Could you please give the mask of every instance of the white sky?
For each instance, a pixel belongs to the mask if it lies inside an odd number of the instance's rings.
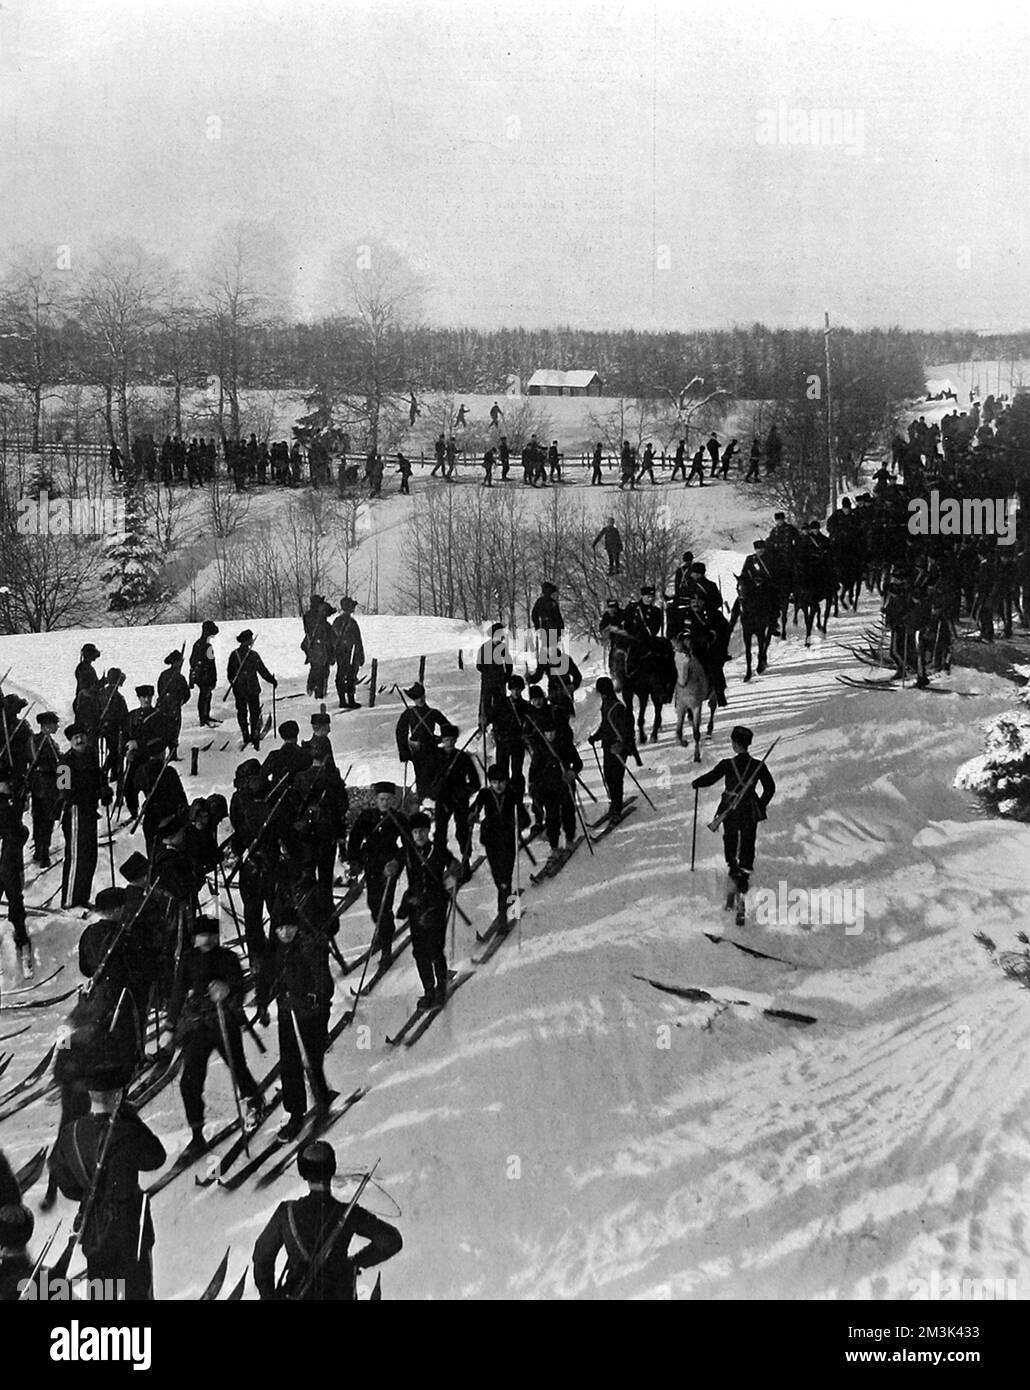
[[[375,0],[4,0],[0,5],[0,252],[21,241],[85,248],[105,234],[131,234],[185,263],[221,223],[240,216],[275,219],[297,257],[302,309],[316,313],[324,268],[334,246],[382,235],[413,257],[430,286],[428,317],[449,323],[689,328],[761,320],[786,325],[820,322],[824,307],[842,323],[1013,328],[1027,325],[1030,6],[992,5],[726,3],[449,0]],[[781,106],[846,112],[848,147],[759,142],[761,113]],[[210,116],[220,120],[220,139],[208,139]]]

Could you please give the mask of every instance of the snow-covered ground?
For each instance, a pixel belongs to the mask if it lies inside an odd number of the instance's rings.
[[[855,911],[837,925],[750,925],[748,938],[789,965],[752,957],[704,935],[725,928],[720,840],[705,829],[717,793],[702,793],[696,873],[689,872],[693,764],[667,733],[643,750],[642,784],[652,799],[590,855],[583,847],[555,882],[527,892],[521,930],[467,983],[416,1048],[393,1055],[384,1043],[419,991],[410,955],[402,958],[328,1056],[328,1076],[341,1093],[367,1083],[370,1092],[330,1133],[344,1171],[379,1160],[382,1189],[368,1204],[401,1227],[406,1249],[383,1270],[384,1296],[417,1298],[871,1298],[919,1296],[934,1275],[1009,1280],[1024,1298],[1030,1283],[1025,1217],[1030,1010],[1026,995],[992,966],[971,935],[980,928],[1008,947],[1030,910],[1025,826],[986,819],[951,783],[957,764],[982,750],[981,720],[1012,704],[1012,687],[996,676],[957,670],[940,682],[952,693],[855,691],[835,682],[837,671],[861,672],[837,643],[855,640],[876,607],[867,596],[858,615],[837,621],[806,651],[796,633],[773,647],[769,672],[745,687],[739,658],[731,669],[730,703],[703,755],[705,768],[726,751],[731,723],[750,723],[760,753],[779,735],[773,766],[779,790],[759,838],[755,890],[841,890]],[[268,1188],[228,1194],[181,1178],[154,1200],[158,1296],[196,1298],[228,1244],[232,1249],[226,1288],[242,1274],[257,1233],[279,1199],[299,1190],[295,1173]],[[76,649],[90,639],[135,682],[155,676],[167,651],[196,630],[178,626],[1,639],[0,669],[15,666],[9,686],[67,713]],[[467,730],[475,723],[476,672],[458,668],[459,625],[431,619],[365,619],[366,647],[382,658],[381,681],[412,678],[424,652],[431,699]],[[333,717],[337,762],[390,776],[398,696],[385,693],[376,709]],[[220,669],[237,629],[250,624],[285,696],[303,689],[299,621],[222,624]],[[56,1011],[0,1015],[0,1035],[29,1018],[4,1083],[17,1081],[53,1040],[61,1020]],[[53,1137],[57,1106],[38,1102],[4,1124],[0,1141],[16,1165]],[[61,963],[71,984],[77,923],[58,916],[30,918],[42,971]],[[238,741],[202,755],[197,779],[180,766],[190,796],[229,786],[238,754]],[[186,1138],[177,1087],[168,1088],[145,1114],[171,1151]],[[460,897],[477,928],[488,922],[493,896],[484,867]],[[360,904],[343,917],[340,944],[346,954],[366,944],[371,922]],[[229,1114],[228,1075],[216,1060],[208,1077],[209,1118]],[[692,1004],[636,977],[709,991],[717,1001]],[[732,574],[751,531],[712,558],[716,572]],[[582,737],[593,727],[597,699],[584,691],[577,724]],[[37,1221],[37,1241],[71,1211],[64,1200]],[[10,935],[4,928],[0,959],[6,985],[15,982]],[[815,1017],[808,1026],[762,1015],[768,1005]],[[466,964],[475,942],[459,922],[454,960]],[[313,703],[300,697],[278,707],[306,724]],[[183,748],[209,741],[189,710]],[[601,794],[592,758],[584,777]],[[343,982],[334,1009],[351,1003]]]

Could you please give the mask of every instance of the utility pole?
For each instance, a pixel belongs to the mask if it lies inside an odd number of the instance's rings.
[[[837,504],[837,478],[832,431],[832,398],[830,348],[830,336],[831,330],[828,312],[824,313],[824,343],[826,386],[826,408],[827,454],[828,459],[830,514],[835,512]]]

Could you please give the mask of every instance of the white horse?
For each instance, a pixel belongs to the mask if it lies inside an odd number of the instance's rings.
[[[674,700],[677,717],[676,741],[682,746],[686,746],[683,731],[685,720],[689,713],[694,742],[694,762],[701,762],[701,707],[707,702],[709,707],[708,738],[713,734],[717,699],[717,692],[703,664],[692,651],[689,640],[679,636],[674,642],[674,657],[677,673]]]

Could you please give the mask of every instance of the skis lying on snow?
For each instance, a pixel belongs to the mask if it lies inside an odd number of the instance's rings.
[[[783,964],[795,969],[803,967],[798,963],[763,951],[739,941],[732,936],[722,933],[704,931],[704,935],[712,942],[716,944],[727,943],[732,945],[742,952],[756,958]]]
[[[31,1027],[31,1023],[27,1023],[1,1036],[0,1037],[0,1042],[4,1042],[25,1033]]]
[[[753,1001],[745,998],[721,998],[704,989],[696,987],[669,985],[645,976],[634,975],[634,978],[646,983],[657,990],[698,1003],[712,1003],[724,1006],[740,1006],[755,1008]],[[761,1007],[757,1010],[762,1016],[781,1021],[805,1025],[809,1025],[817,1022],[816,1017],[787,1010]]]
[[[23,1198],[39,1178],[44,1170],[47,1154],[47,1147],[43,1146],[18,1171],[15,1175],[15,1180]]]
[[[215,1301],[220,1293],[227,1271],[231,1246],[226,1251],[214,1274],[197,1301]]]
[[[0,1096],[0,1105],[4,1104],[15,1096],[31,1087],[45,1075],[56,1051],[56,1044],[53,1044],[41,1060],[15,1085]]]
[[[7,1069],[13,1059],[13,1051],[12,1053],[0,1056],[0,1076],[2,1076]]]
[[[406,1047],[411,1047],[424,1033],[450,1000],[456,990],[473,976],[474,971],[466,970],[457,974],[453,974],[448,982],[444,1004],[421,1010],[416,1008],[392,1037],[388,1035],[385,1042],[392,1047],[398,1045],[403,1041]]]
[[[246,1268],[240,1279],[228,1295],[225,1301],[240,1301],[246,1286],[247,1273]]]
[[[19,1011],[41,1009],[63,1002],[77,993],[77,987],[66,992],[43,1000],[27,1000],[23,1002],[7,1003],[0,1004],[0,1011]]]
[[[3,991],[4,997],[16,996],[30,992],[42,987],[49,983],[63,971],[64,966],[60,965],[49,974],[41,979],[35,979],[29,984]]]

